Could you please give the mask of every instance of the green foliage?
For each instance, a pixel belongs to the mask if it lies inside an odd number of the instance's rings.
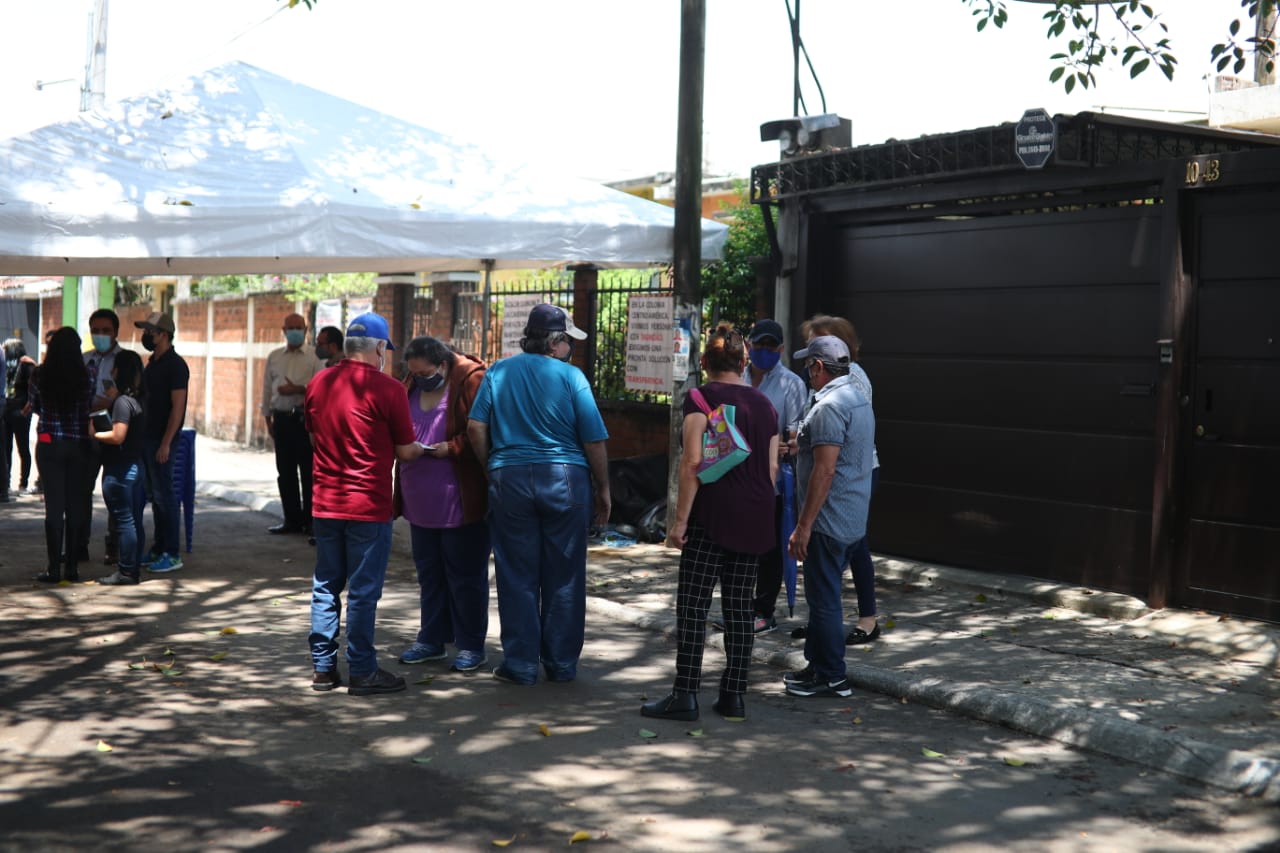
[[[1107,3],[1088,0],[1029,0],[1053,6],[1041,16],[1047,24],[1046,38],[1066,46],[1049,57],[1056,63],[1049,76],[1050,83],[1062,82],[1067,93],[1097,85],[1096,70],[1111,62],[1128,68],[1132,79],[1154,67],[1171,81],[1179,61],[1172,52],[1168,28],[1151,4],[1137,0],[1113,0]],[[1242,21],[1238,18],[1230,22],[1227,41],[1212,46],[1211,57],[1219,72],[1232,64],[1235,74],[1244,69],[1247,55],[1255,54],[1265,61],[1266,71],[1271,72],[1276,46],[1274,29],[1241,39]],[[977,31],[983,31],[990,23],[1001,29],[1009,18],[1005,0],[962,0],[977,19]],[[1246,21],[1265,19],[1275,8],[1277,0],[1240,0]]]
[[[735,204],[724,207],[732,218],[728,221],[729,229],[722,259],[705,265],[701,272],[704,327],[709,327],[714,320],[727,321],[742,329],[747,329],[755,320],[757,285],[756,266],[760,259],[769,257],[770,249],[760,207],[749,203],[743,185],[741,199]]]
[[[287,293],[291,298],[315,302],[330,298],[371,295],[376,291],[375,275],[368,273],[343,273],[335,274],[281,276],[253,275],[226,275],[202,277],[192,285],[192,295],[201,298],[209,298],[216,295],[231,294],[247,294],[281,290]]]

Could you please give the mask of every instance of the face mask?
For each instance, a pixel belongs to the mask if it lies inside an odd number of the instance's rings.
[[[91,337],[94,349],[99,353],[105,353],[112,348],[112,339],[110,335],[93,334]]]
[[[385,349],[381,348],[377,348],[378,368],[379,372],[383,372],[385,368]]]
[[[317,358],[322,361],[328,361],[332,356],[332,352],[326,347],[322,345],[316,345],[315,352]]]
[[[778,351],[762,348],[754,348],[749,351],[749,357],[753,365],[764,371],[770,370],[779,363],[781,355]]]
[[[284,334],[287,342],[290,347],[297,347],[301,346],[305,338],[305,330],[293,329],[286,329]]]
[[[149,351],[155,351],[155,338],[153,334],[149,332],[146,332],[142,335],[141,342],[144,348]]]
[[[440,387],[444,380],[444,377],[437,373],[430,376],[414,376],[414,382],[417,390],[421,392],[428,393],[433,391]]]
[[[568,348],[563,356],[556,357],[563,362],[569,362],[572,356],[574,348],[575,339],[569,338],[567,341]]]

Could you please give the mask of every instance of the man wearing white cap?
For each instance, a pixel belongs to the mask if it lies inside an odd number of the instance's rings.
[[[584,640],[586,542],[593,516],[599,526],[607,522],[610,510],[605,427],[589,384],[579,369],[567,363],[575,341],[587,338],[560,307],[542,303],[531,310],[518,355],[498,361],[489,368],[469,414],[468,435],[478,460],[488,469],[490,524],[494,553],[504,661],[492,674],[501,681],[529,686],[538,680],[540,663],[549,681],[573,681]]]

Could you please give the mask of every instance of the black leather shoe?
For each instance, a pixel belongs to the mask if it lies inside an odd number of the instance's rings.
[[[744,698],[742,694],[733,694],[721,692],[717,701],[712,708],[721,716],[727,718],[745,718],[745,709]]]
[[[324,671],[315,670],[313,676],[312,689],[318,691],[328,691],[340,686],[342,684],[340,676],[337,670]]]
[[[304,529],[300,526],[284,523],[267,528],[267,532],[271,534],[291,534],[302,533]]]
[[[647,717],[685,721],[696,721],[699,716],[698,703],[696,694],[690,693],[682,693],[674,691],[662,699],[643,704],[641,708],[641,714]]]
[[[406,690],[406,683],[404,678],[395,675],[383,669],[379,669],[370,675],[361,677],[351,676],[348,693],[352,695],[369,695],[396,692]]]
[[[874,641],[880,637],[880,626],[878,622],[870,633],[866,632],[860,628],[855,626],[847,636],[845,642],[847,646],[866,644]]]
[[[45,583],[56,584],[61,581],[60,573],[54,573],[46,571],[35,576],[34,579],[39,582]]]

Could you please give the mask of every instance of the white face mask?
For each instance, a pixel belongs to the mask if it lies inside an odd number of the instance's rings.
[[[378,360],[378,368],[379,372],[383,372],[385,368],[385,343],[377,348]]]

